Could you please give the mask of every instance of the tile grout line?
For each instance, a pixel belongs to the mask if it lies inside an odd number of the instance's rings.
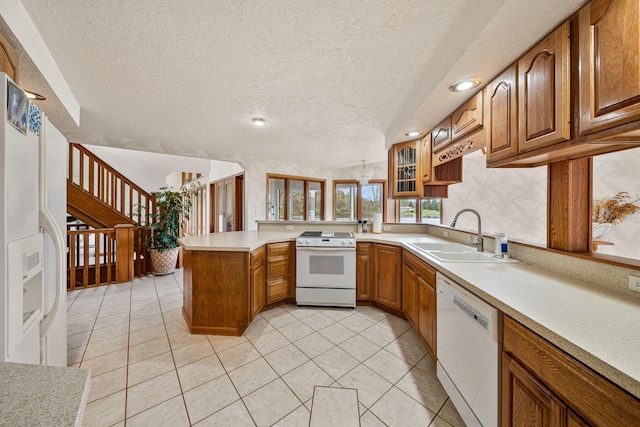
[[[295,393],[276,371],[263,354],[257,349],[252,341],[246,337],[243,332],[243,335],[252,346],[256,350],[260,356],[267,364],[278,376],[277,378],[252,391],[245,396],[242,396],[237,389],[236,385],[234,384],[232,380],[229,376],[229,372],[231,372],[241,368],[245,366],[260,359],[256,359],[243,365],[239,366],[232,370],[228,371],[226,367],[222,364],[224,370],[229,379],[240,398],[247,412],[256,426],[258,425],[254,417],[251,413],[244,399],[245,397],[250,395],[274,382],[279,379],[284,383],[287,388],[291,391],[296,398],[300,401],[298,397]],[[299,407],[305,405],[302,402],[301,405],[297,406],[294,410],[285,415],[274,423],[275,424],[280,421],[287,416],[292,412],[298,409]],[[269,323],[276,331],[278,330],[275,327]],[[230,406],[228,404],[225,408]],[[265,334],[257,336],[263,336]],[[224,408],[223,408],[216,412],[218,412]],[[211,416],[216,413],[210,415]]]
[[[330,348],[312,358],[308,361],[313,362],[316,367],[317,367],[323,372],[329,376],[333,381],[333,383],[338,383],[340,386],[340,388],[344,388],[342,385],[339,381],[342,377],[343,378],[351,372],[361,365],[363,365],[368,369],[372,369],[363,364],[365,363],[364,362],[370,358],[374,356],[372,355],[363,361],[362,362],[357,359],[353,358],[358,361],[358,364],[348,371],[342,375],[337,379],[333,379],[335,378],[318,364],[314,359],[336,348],[338,348],[353,357],[353,356],[338,346],[342,343],[350,339],[354,336],[360,336],[360,334],[356,332],[353,331],[347,327],[343,325],[342,326],[346,327],[346,328],[355,333],[355,335],[336,344],[320,333],[320,331],[331,326],[335,324],[339,324],[342,319],[338,321],[328,316],[332,321],[334,322],[318,330],[314,330],[314,333],[317,333],[332,344],[334,345]],[[368,411],[370,411],[370,407],[373,407],[377,401],[384,397],[388,391],[388,390],[369,407],[365,407],[366,409],[365,413]],[[391,342],[395,341],[408,332],[411,329],[407,329],[407,330],[398,336],[393,340],[388,344],[391,344]],[[413,364],[407,373],[400,378],[396,383],[396,384],[410,372],[415,366],[415,364]],[[295,346],[304,354],[308,357],[309,357],[304,351],[294,344],[296,343],[289,340],[289,342]],[[279,332],[279,329],[273,325],[266,319],[265,319],[275,330]],[[358,399],[358,406],[357,410],[359,418],[360,418],[360,414],[359,407],[360,402]],[[376,325],[384,320],[387,316],[386,317],[373,324],[372,326]],[[374,355],[385,348],[386,346],[385,347],[381,347]],[[345,319],[354,315],[356,315],[355,311],[351,316],[345,317]],[[384,380],[390,383],[386,378],[382,377],[380,377]],[[392,384],[390,389],[389,390],[395,386],[395,384],[391,383]],[[298,368],[297,367],[289,371],[290,372],[294,370]],[[310,418],[312,412],[313,411],[309,410],[310,414]],[[288,387],[288,384],[283,380],[283,381]],[[395,357],[398,357],[394,354],[391,354]],[[313,400],[313,394],[311,398],[312,402]],[[379,376],[376,372],[372,370],[372,372],[376,373]],[[288,339],[285,335],[285,339],[287,339],[288,341]],[[367,339],[366,337],[362,337],[362,338]],[[406,395],[410,398],[412,397],[410,396]],[[305,405],[304,401],[302,405]],[[313,401],[312,403],[312,409],[313,407]],[[304,338],[305,337],[301,338],[300,339],[300,340]],[[303,363],[305,364],[308,363],[308,362]],[[307,324],[307,326],[311,326],[309,325]],[[315,387],[314,385],[314,389],[315,391]],[[398,390],[400,391],[402,392],[402,390]],[[284,416],[286,417],[288,414]],[[365,330],[368,329],[367,327]],[[405,395],[406,393],[403,392]],[[423,406],[425,405],[420,404]],[[309,334],[312,335],[314,334]]]
[[[227,378],[231,383],[240,398],[229,404],[206,416],[203,420],[208,418],[241,400],[244,408],[255,425],[256,423],[254,416],[246,405],[245,398],[277,380],[282,381],[301,404],[296,406],[293,410],[282,416],[276,423],[281,421],[296,411],[303,405],[308,412],[310,421],[313,407],[313,393],[310,399],[311,401],[311,410],[306,407],[306,403],[301,401],[297,395],[282,377],[310,361],[313,362],[315,367],[332,379],[332,384],[337,384],[341,388],[345,388],[338,381],[361,365],[371,370],[386,381],[391,384],[391,388],[388,390],[367,408],[363,406],[365,411],[360,415],[360,402],[358,397],[358,406],[357,410],[359,419],[368,412],[377,419],[381,421],[370,409],[372,407],[393,388],[398,388],[397,384],[405,378],[413,369],[417,369],[421,372],[431,377],[431,374],[418,367],[419,363],[430,355],[426,354],[416,362],[408,365],[408,371],[403,374],[399,379],[392,383],[373,369],[364,364],[377,354],[384,350],[396,359],[407,361],[387,349],[390,344],[400,339],[408,334],[411,328],[407,329],[399,335],[395,336],[396,332],[392,329],[380,325],[388,315],[375,322],[369,318],[362,315],[354,311],[349,316],[337,319],[325,313],[320,313],[330,319],[331,323],[317,330],[305,323],[303,319],[315,315],[315,313],[301,319],[295,316],[293,321],[278,328],[269,321],[268,318],[261,316],[268,326],[274,329],[267,333],[276,332],[283,338],[286,344],[263,355],[253,341],[267,334],[264,333],[254,336],[251,339],[244,335],[245,341],[251,343],[251,347],[257,352],[259,358],[230,370],[222,363],[219,357],[219,353],[207,335],[207,343],[220,363]],[[262,386],[252,391],[245,396],[241,396],[236,385],[231,379],[229,373],[241,368],[261,358],[278,375],[273,380]],[[341,375],[339,379],[334,379],[332,375],[319,365],[315,359],[330,351],[337,348],[357,361],[357,364],[351,369]],[[282,374],[282,375],[275,371],[272,364],[268,361],[267,356],[289,345],[291,345],[308,359],[302,364]],[[189,424],[192,425],[191,420],[191,416],[187,408],[182,382],[179,376],[173,347],[169,338],[169,334],[167,322],[166,313],[162,308],[160,301],[159,289],[154,277],[152,286],[163,323],[164,334],[169,344],[173,365],[173,370],[176,375],[183,403]],[[375,352],[367,357],[362,361],[340,346],[355,337],[358,337],[379,347]],[[316,333],[320,336],[331,343],[331,347],[325,350],[311,358],[301,348],[297,342]],[[128,338],[126,376],[125,387],[124,423],[127,425],[127,416],[126,411],[128,403],[129,376],[132,312],[134,303],[133,298],[134,294],[133,283],[129,281],[129,303]],[[373,326],[378,326],[394,334],[395,338],[383,347],[381,347],[370,339],[360,334]],[[313,331],[310,334],[293,341],[279,330],[295,323],[300,322],[308,327]],[[350,331],[353,335],[337,343],[323,335],[320,331],[336,325],[337,324]],[[100,311],[103,308],[109,294],[107,289],[100,297],[100,305],[97,310],[85,349],[80,363],[85,361],[84,357],[86,353],[91,337],[95,332],[95,326],[97,322]],[[353,316],[357,316],[362,320],[372,323],[358,333],[341,322]],[[429,425],[433,425],[437,417],[448,422],[448,420],[440,416],[449,399],[447,398],[444,402],[438,409],[432,421]],[[398,390],[412,401],[413,401],[424,407],[425,405],[399,388]],[[173,399],[173,397],[143,410],[139,414],[165,403],[169,400]],[[76,295],[69,309],[80,304],[77,300],[79,295]],[[289,311],[285,306],[282,310],[291,316],[293,310]],[[238,343],[222,350],[223,351],[228,350],[242,343]],[[174,278],[179,289],[183,292],[178,281]],[[200,359],[189,362],[189,364],[198,362]],[[168,304],[172,303],[174,301],[169,301]],[[433,413],[429,408],[425,408]],[[331,387],[330,383],[327,387]]]
[[[127,423],[127,409],[128,401],[129,379],[129,362],[130,352],[131,344],[130,346],[131,326],[131,310],[133,302],[133,281],[129,282],[130,287],[129,294],[129,315],[127,343],[127,360],[125,372],[125,388],[124,411],[123,418],[124,427],[126,427]]]
[[[192,424],[191,419],[186,402],[184,396],[184,391],[178,373],[178,368],[176,363],[174,354],[166,324],[165,318],[165,314],[160,303],[157,286],[155,278],[156,276],[152,274],[153,286],[158,303],[158,306],[160,311],[160,315],[162,319],[162,324],[164,328],[166,338],[169,346],[169,350],[171,353],[171,357],[173,362],[173,366],[176,377],[178,381],[178,385],[180,389],[180,396],[181,396],[187,417],[187,420],[190,427]],[[178,396],[174,396],[166,400],[158,403],[140,412],[136,415],[144,413],[144,412],[163,404]],[[145,381],[147,381],[158,377],[166,374],[161,374]],[[177,279],[176,282],[177,285]]]
[[[381,351],[384,350],[388,352],[393,356],[401,360],[398,356],[392,353],[387,350],[385,350],[388,345],[399,339],[403,336],[411,331],[411,327],[399,335],[393,340],[375,353],[370,356],[366,359],[360,362],[353,368],[344,374],[339,378],[333,381],[341,385],[341,388],[344,388],[339,381],[342,377],[343,378],[358,367],[358,366],[363,365],[379,376],[384,380],[391,384],[391,388],[383,394],[372,404],[368,407],[364,407],[366,408],[365,414],[368,411],[375,415],[370,409],[381,399],[388,393],[388,391],[395,387],[397,388],[396,385],[411,372],[411,370],[415,368],[420,370],[420,368],[417,368],[417,365],[423,358],[429,356],[427,354],[421,358],[415,363],[410,365],[411,366],[407,372],[394,383],[392,383],[367,366],[366,367],[365,362]],[[407,394],[401,389],[398,388],[398,390],[411,399],[422,406],[426,409],[434,414],[434,420],[437,415],[442,409],[446,403],[446,402],[439,408],[437,412],[432,411],[423,404]],[[353,336],[345,340],[340,343],[335,345],[329,349],[322,353],[317,356],[318,357],[333,349],[337,347],[341,349],[339,346],[341,343],[345,342],[349,339],[353,338]],[[315,357],[314,358],[310,359],[322,370],[333,379],[334,378],[314,361]],[[381,321],[382,322],[386,317],[373,324],[372,326],[378,325]],[[354,336],[360,336],[363,338],[369,340],[365,337],[360,335],[361,334],[356,332]],[[341,322],[339,321],[335,321],[333,324]],[[359,405],[362,402],[358,401]],[[353,315],[357,315],[355,312]],[[368,341],[372,342],[374,344],[371,340]],[[328,325],[328,327],[332,325]],[[369,328],[363,329],[365,330]],[[327,339],[326,337],[323,338]],[[349,354],[348,352],[345,353]],[[349,356],[353,357],[352,355]],[[358,412],[359,414],[359,407]],[[314,331],[319,332],[320,331]]]
[[[80,360],[80,364],[81,366],[83,361],[84,363],[86,353],[89,345],[90,344],[91,336],[93,335],[93,331],[97,322],[97,319],[101,308],[104,301],[104,298],[106,294],[106,288],[105,290],[102,294],[100,305],[97,310],[95,316],[95,317],[92,323],[91,329],[89,332],[89,336]],[[75,301],[74,299],[74,304],[77,299],[77,296]]]

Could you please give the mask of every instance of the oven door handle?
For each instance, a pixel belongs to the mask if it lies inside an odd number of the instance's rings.
[[[297,251],[300,252],[304,251],[309,252],[355,252],[356,248],[354,247],[348,247],[350,248],[344,247],[297,247]]]

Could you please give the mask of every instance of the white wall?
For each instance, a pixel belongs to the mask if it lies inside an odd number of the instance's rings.
[[[253,160],[240,163],[245,171],[245,230],[257,230],[256,220],[266,220],[266,202],[267,186],[266,177],[267,173],[297,176],[311,178],[325,179],[325,193],[329,196],[325,200],[325,220],[330,220],[332,217],[332,204],[333,174],[332,170],[311,167],[306,165],[301,165],[263,160]]]
[[[211,160],[211,164],[210,169],[208,180],[210,182],[214,182],[214,181],[241,173],[244,168],[237,163],[221,161]]]
[[[328,169],[316,168],[306,165],[301,165],[262,160],[253,160],[240,163],[245,172],[245,230],[257,230],[256,220],[266,220],[266,202],[267,186],[266,177],[267,173],[287,175],[311,178],[325,179],[325,220],[332,220],[333,214],[333,180],[355,179],[357,172],[361,169],[361,165],[342,169]],[[371,164],[367,164],[367,168],[372,168],[374,172],[374,179],[387,179],[387,165],[385,161]]]
[[[480,150],[463,157],[463,182],[449,186],[449,197],[443,200],[443,224],[449,225],[457,212],[465,208],[476,209],[481,214],[483,233],[504,232],[511,238],[546,246],[547,198],[547,166],[532,168],[486,168],[486,159]],[[477,231],[477,220],[474,214],[464,213],[457,222],[457,228],[473,231]]]
[[[640,198],[640,148],[632,149],[593,157],[593,199],[596,200],[613,197],[619,192],[624,191],[628,192],[632,201]],[[618,225],[614,227],[605,235],[598,240],[615,243],[612,245],[600,245],[597,250],[598,253],[615,255],[627,258],[640,259],[640,212],[630,216]],[[640,206],[640,202],[635,202],[636,205]]]
[[[362,164],[349,168],[337,169],[333,171],[333,180],[355,180],[362,168]],[[366,169],[373,170],[373,175],[372,179],[387,179],[387,161],[371,163],[366,163]]]
[[[175,172],[172,172],[168,175],[167,176],[165,180],[165,185],[174,190],[178,190],[182,185],[182,172],[177,171],[173,171]]]

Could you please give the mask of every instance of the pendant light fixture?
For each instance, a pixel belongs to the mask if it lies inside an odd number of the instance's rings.
[[[373,170],[367,170],[366,167],[365,160],[362,160],[362,168],[356,178],[361,186],[366,185],[370,182],[368,181],[373,178]]]

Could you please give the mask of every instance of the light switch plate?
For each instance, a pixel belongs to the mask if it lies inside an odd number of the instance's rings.
[[[445,231],[447,230],[443,231],[443,237],[449,237],[449,231]]]
[[[629,275],[628,277],[629,283],[629,289],[636,292],[640,292],[640,276],[633,275]]]
[[[383,226],[383,231],[391,231],[391,226]]]
[[[292,225],[286,225],[285,228],[286,231],[292,231],[294,230],[294,226]]]

